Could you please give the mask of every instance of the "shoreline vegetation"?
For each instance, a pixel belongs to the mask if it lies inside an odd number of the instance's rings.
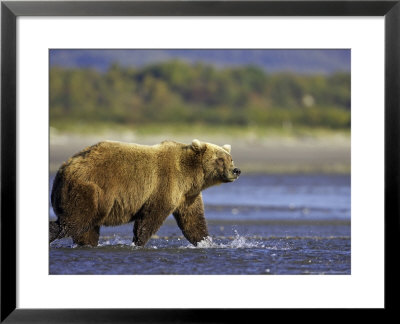
[[[50,68],[50,121],[78,122],[84,120],[95,122],[110,122],[118,124],[133,124],[140,125],[156,123],[185,124],[199,123],[216,126],[269,127],[280,128],[282,125],[313,128],[325,128],[338,130],[350,128],[351,108],[350,73],[338,72],[328,75],[317,74],[311,75],[298,75],[288,72],[270,73],[256,66],[229,67],[221,68],[202,63],[192,64],[177,60],[151,64],[141,68],[125,67],[115,64],[111,65],[107,71],[101,72],[88,68],[66,68],[54,66]]]
[[[330,174],[349,174],[351,169],[351,151],[350,130],[334,130],[323,128],[291,127],[291,125],[283,125],[279,128],[254,126],[213,126],[197,124],[181,124],[173,125],[169,124],[135,125],[126,125],[96,122],[88,123],[80,122],[76,123],[52,122],[50,126],[50,151],[49,168],[50,173],[55,173],[62,163],[74,154],[88,146],[104,140],[111,140],[150,145],[157,144],[164,140],[172,140],[189,144],[195,138],[220,145],[231,144],[235,164],[239,166],[244,174],[264,173],[279,174],[319,173]]]
[[[313,173],[350,174],[351,78],[349,72],[337,72],[329,74],[296,74],[288,72],[271,72],[254,65],[218,67],[200,62],[191,64],[182,60],[171,60],[137,67],[112,64],[102,72],[91,68],[71,68],[53,65],[50,69],[50,171],[55,172],[62,163],[75,153],[102,140],[113,140],[153,145],[167,139],[190,144],[194,138],[219,145],[231,144],[235,163],[245,173]]]

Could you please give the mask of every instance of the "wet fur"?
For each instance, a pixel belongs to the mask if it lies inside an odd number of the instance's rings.
[[[50,242],[58,238],[71,237],[76,244],[97,246],[99,237],[100,226],[116,226],[134,221],[133,242],[142,247],[155,234],[169,214],[173,214],[179,227],[188,241],[195,245],[208,236],[201,191],[210,186],[230,181],[233,165],[228,146],[221,147],[195,140],[190,145],[169,141],[153,146],[115,142],[102,142],[87,148],[76,154],[60,167],[54,181],[51,196],[51,203],[58,218],[56,222],[50,222]]]

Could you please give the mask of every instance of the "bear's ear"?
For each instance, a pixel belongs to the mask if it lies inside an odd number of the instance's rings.
[[[223,145],[222,147],[226,152],[230,153],[231,151],[231,145],[227,144]]]
[[[192,142],[192,149],[196,152],[200,152],[204,151],[206,146],[205,145],[205,144],[200,142],[199,140],[195,139]]]

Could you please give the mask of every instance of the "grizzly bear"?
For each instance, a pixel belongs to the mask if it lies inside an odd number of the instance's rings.
[[[114,226],[134,222],[133,241],[136,246],[144,246],[154,233],[155,234],[168,216],[172,213],[186,240],[195,245],[208,236],[201,191],[213,185],[235,181],[242,171],[234,166],[230,151],[230,145],[218,146],[213,144],[201,142],[195,139],[189,145],[172,141],[165,141],[154,146],[108,141],[101,142],[85,149],[73,156],[61,166],[55,177],[52,189],[51,200],[54,211],[58,218],[56,222],[50,222],[50,241],[64,237],[72,237],[75,244],[97,246],[99,238],[100,226]]]

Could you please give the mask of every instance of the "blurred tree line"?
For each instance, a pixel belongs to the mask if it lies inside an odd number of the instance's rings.
[[[350,127],[350,73],[338,73],[331,75],[298,75],[287,73],[278,73],[270,74],[255,66],[220,68],[199,63],[193,65],[180,61],[170,61],[140,68],[124,67],[114,64],[105,73],[96,70],[54,67],[50,68],[50,122],[74,122],[79,120],[109,122],[125,124],[168,123],[198,123],[210,125],[249,125],[322,127],[336,129],[345,129]]]

